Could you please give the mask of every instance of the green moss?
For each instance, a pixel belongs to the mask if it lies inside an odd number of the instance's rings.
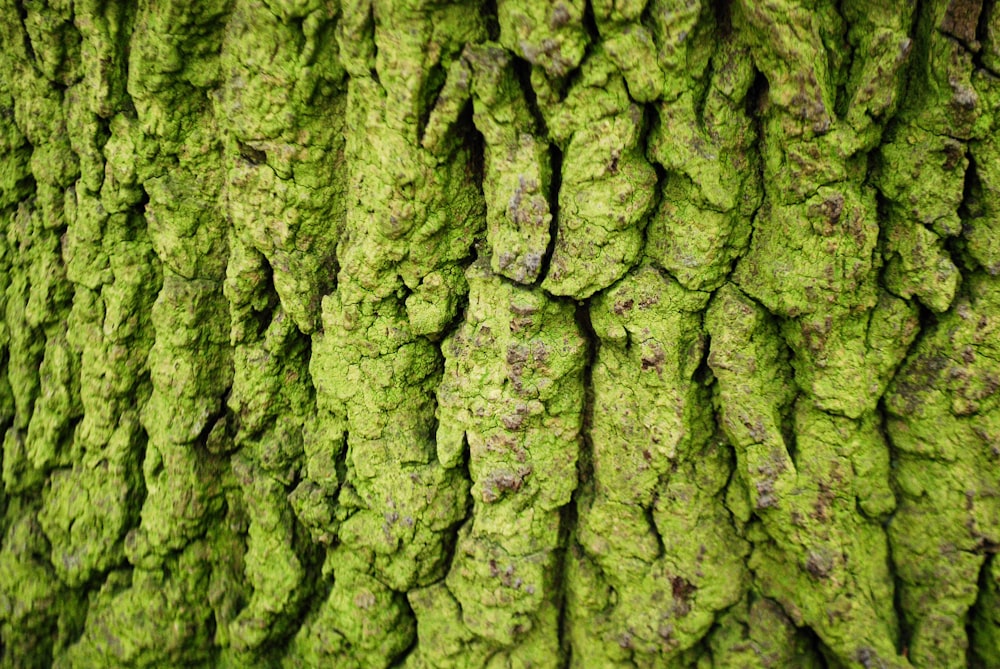
[[[558,645],[558,582],[556,574],[562,533],[560,509],[568,503],[577,483],[576,464],[582,418],[583,389],[582,376],[588,346],[576,323],[573,305],[548,299],[541,290],[516,286],[494,275],[481,260],[468,270],[469,302],[462,326],[444,342],[445,370],[438,392],[437,453],[443,465],[455,467],[466,457],[472,482],[472,515],[459,532],[454,557],[444,583],[462,612],[438,646],[421,647],[419,661],[433,667],[454,653],[448,649],[462,639],[474,639],[517,664],[554,665]],[[425,595],[449,601],[447,593]]]
[[[902,611],[912,631],[910,654],[922,666],[965,666],[966,626],[986,557],[985,547],[997,541],[996,532],[1000,518],[1000,506],[996,502],[997,439],[1000,414],[997,409],[995,336],[998,290],[994,278],[973,274],[967,288],[970,296],[960,296],[956,307],[925,333],[890,387],[886,403],[892,417],[887,428],[897,454],[893,478],[900,491],[900,504],[890,527],[895,568],[899,578]],[[983,609],[984,625],[992,614]]]
[[[1000,173],[997,2],[874,3],[863,0],[684,1],[214,0],[208,2],[0,1],[0,566],[0,667],[185,666],[256,667],[960,667],[998,664],[998,386],[996,333]]]
[[[208,666],[214,654],[211,644],[213,611],[211,599],[206,595],[211,592],[211,564],[219,562],[233,546],[227,545],[216,535],[216,554],[210,542],[199,540],[190,544],[181,552],[164,560],[162,567],[112,572],[98,592],[93,593],[87,612],[88,627],[72,647],[54,662],[54,666],[120,666],[153,667],[166,665]]]
[[[49,561],[46,538],[37,520],[37,505],[23,506],[17,497],[5,506],[5,516],[8,521],[3,538],[3,550],[0,555],[0,628],[4,641],[3,662],[9,666],[49,666],[55,654],[63,650],[79,633],[87,613],[87,600],[61,583]]]
[[[1000,79],[985,75],[977,79],[978,88],[986,108],[992,111],[992,131],[987,133],[980,139],[970,142],[969,151],[975,169],[966,179],[970,197],[966,199],[967,216],[963,221],[962,239],[968,254],[972,259],[971,264],[977,264],[993,277],[1000,273],[1000,237],[996,234],[1000,213],[999,203],[1000,175],[998,157],[1000,153],[1000,145],[996,138],[996,129],[999,122],[997,112],[1000,108]]]
[[[216,114],[227,123],[226,168],[224,199],[227,213],[237,235],[263,255],[270,270],[274,289],[286,311],[302,332],[309,333],[316,327],[319,301],[332,287],[335,250],[342,229],[347,186],[341,166],[344,158],[343,120],[346,104],[342,81],[345,73],[337,56],[332,9],[297,7],[300,24],[290,22],[289,8],[271,8],[260,2],[240,2],[235,5],[222,48],[221,70],[226,81],[217,99]]]
[[[589,40],[584,26],[585,2],[581,0],[563,0],[550,4],[544,4],[521,0],[498,0],[496,5],[497,17],[500,27],[500,42],[505,48],[544,70],[552,77],[564,77],[574,70],[583,59]]]
[[[548,198],[552,187],[552,169],[549,145],[539,133],[506,51],[495,47],[484,46],[468,50],[466,57],[475,92],[475,127],[484,137],[485,163],[483,187],[487,200],[487,239],[492,249],[491,268],[496,272],[521,283],[532,283],[538,279],[550,240],[551,211]]]
[[[562,150],[561,181],[558,194],[558,227],[548,272],[541,286],[552,294],[583,299],[608,286],[625,274],[638,260],[642,247],[642,234],[646,216],[654,205],[656,174],[640,149],[644,121],[641,108],[630,100],[622,77],[603,49],[595,48],[581,67],[581,75],[558,106],[547,110],[548,132]]]
[[[955,297],[960,277],[958,268],[946,248],[945,240],[960,233],[963,225],[959,215],[966,185],[969,162],[967,140],[984,135],[989,121],[977,90],[971,52],[958,40],[975,38],[976,24],[973,16],[940,2],[926,5],[918,21],[918,40],[905,107],[899,123],[880,150],[879,189],[889,202],[885,254],[887,265],[886,287],[902,297],[915,296],[929,308],[939,313],[947,309]]]
[[[749,563],[761,592],[779,602],[797,625],[808,624],[839,659],[851,663],[879,662],[889,666],[908,666],[896,651],[898,635],[887,539],[880,519],[894,507],[888,491],[888,447],[878,428],[877,416],[869,413],[857,420],[833,416],[813,406],[808,399],[799,399],[793,408],[788,404],[794,393],[783,343],[765,311],[729,285],[716,293],[705,321],[712,340],[709,363],[717,377],[723,429],[736,450],[738,468],[760,526],[751,536],[755,547]],[[792,451],[783,427],[790,421],[795,440]],[[856,513],[859,504],[871,517]]]
[[[470,147],[453,142],[432,152],[419,146],[420,125],[433,113],[423,91],[432,84],[427,69],[414,69],[413,63],[429,57],[428,67],[448,68],[461,52],[463,31],[443,32],[455,10],[444,6],[434,17],[420,11],[380,12],[372,23],[367,6],[345,8],[344,26],[357,26],[355,39],[370,31],[375,44],[390,42],[396,49],[379,49],[373,60],[363,43],[340,42],[346,68],[354,74],[348,86],[346,155],[350,171],[345,237],[338,249],[339,273],[336,291],[323,299],[322,333],[314,336],[310,372],[315,381],[317,407],[328,415],[316,424],[308,471],[321,475],[295,501],[307,516],[322,518],[327,511],[316,497],[334,489],[330,467],[319,459],[346,435],[346,449],[335,514],[339,545],[328,553],[334,587],[311,612],[293,642],[291,658],[339,657],[362,666],[386,666],[411,643],[414,623],[403,593],[441,578],[448,563],[445,544],[453,538],[453,527],[464,517],[468,484],[462,471],[438,460],[434,440],[435,410],[433,392],[441,377],[441,352],[425,335],[438,336],[454,317],[464,285],[456,266],[469,255],[470,242],[482,228],[483,202],[467,169]],[[378,137],[381,145],[373,151],[369,138]]]
[[[403,595],[394,591],[367,573],[369,568],[365,555],[341,551],[331,555],[326,568],[335,574],[333,585],[319,610],[306,620],[299,633],[290,646],[282,665],[291,667],[314,666],[332,662],[345,667],[371,667],[384,668],[392,665],[413,640],[414,632],[413,619]]]
[[[722,499],[731,471],[730,449],[714,437],[708,386],[695,376],[704,355],[702,312],[709,299],[708,293],[689,291],[649,266],[639,268],[593,301],[590,315],[600,346],[593,368],[593,415],[590,433],[592,477],[577,501],[579,518],[568,561],[567,584],[567,623],[574,655],[598,665],[687,666],[691,657],[686,653],[702,639],[715,622],[716,614],[739,601],[750,581],[743,565],[749,546],[740,538]]]
[[[713,55],[710,81],[693,77],[675,99],[658,103],[658,120],[649,138],[648,156],[668,171],[659,205],[649,224],[645,253],[652,261],[668,270],[686,287],[699,290],[717,288],[730,272],[733,261],[743,254],[749,241],[752,217],[760,203],[761,193],[759,158],[753,146],[757,136],[750,118],[743,112],[754,77],[752,64],[745,50],[732,43],[726,43]]]
[[[919,328],[916,306],[883,291],[873,310],[859,313],[835,307],[818,309],[816,313],[782,322],[782,334],[795,355],[792,359],[796,383],[818,407],[831,413],[856,418],[875,410],[892,376],[902,361]]]
[[[709,639],[710,654],[701,658],[698,667],[725,667],[736,666],[757,669],[775,669],[792,666],[812,669],[824,666],[824,660],[801,629],[797,628],[778,603],[765,598],[748,599],[729,609],[719,620],[718,626]]]

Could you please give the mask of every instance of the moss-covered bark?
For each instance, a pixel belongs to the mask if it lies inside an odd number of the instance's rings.
[[[1000,4],[993,0],[720,0],[209,0],[0,0],[0,667],[919,667],[1000,667],[1000,68]]]

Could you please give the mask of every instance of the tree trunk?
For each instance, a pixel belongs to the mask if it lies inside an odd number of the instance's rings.
[[[1000,130],[1000,4],[994,0],[590,0],[139,0],[0,0],[0,430],[0,667],[133,667],[1000,667]]]

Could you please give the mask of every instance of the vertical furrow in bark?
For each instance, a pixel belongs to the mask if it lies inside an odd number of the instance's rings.
[[[460,463],[466,447],[472,481],[473,516],[460,530],[454,560],[445,581],[413,596],[414,607],[433,620],[436,611],[455,614],[449,626],[419,645],[416,666],[483,666],[488,659],[502,665],[559,667],[560,578],[557,570],[563,537],[561,508],[569,503],[575,484],[584,395],[583,374],[588,345],[576,322],[574,304],[550,299],[540,289],[517,286],[493,274],[483,258],[468,270],[469,303],[462,326],[444,342],[445,373],[438,391],[440,421],[436,443],[441,462],[451,467]]]
[[[992,554],[983,567],[979,583],[980,588],[974,611],[974,616],[971,622],[971,657],[985,667],[996,665],[1000,660],[1000,560],[996,559],[996,547],[989,547]]]
[[[66,546],[65,535],[46,522],[46,512],[57,505],[45,484],[50,474],[61,475],[74,465],[81,449],[73,434],[85,410],[80,393],[80,352],[70,322],[79,312],[74,306],[74,287],[62,257],[62,239],[70,222],[72,186],[79,175],[80,163],[71,145],[67,108],[80,89],[80,38],[69,6],[0,4],[0,75],[4,80],[4,159],[0,210],[3,222],[4,288],[3,420],[4,435],[2,453],[4,495],[0,540],[0,628],[3,662],[45,665],[77,635],[86,607],[85,600],[58,577],[73,570],[52,565]]]
[[[768,525],[800,524],[811,510],[784,509],[796,488],[796,473],[783,431],[796,395],[787,351],[769,314],[730,283],[715,292],[706,315],[705,327],[711,338],[708,362],[717,380],[716,389],[720,426],[734,449],[736,458],[735,474],[727,492],[727,506],[741,525],[745,523],[744,536],[753,543],[756,551],[769,542]],[[778,628],[776,637],[796,638],[782,621],[786,616],[799,627],[805,616],[797,602],[780,599],[765,583],[755,585],[753,595],[722,617],[719,632],[713,635],[711,643],[713,653],[725,657],[741,656],[730,639],[754,638],[754,618],[773,619]],[[786,650],[784,657],[809,664],[813,653],[800,638]],[[796,553],[784,572],[790,577],[806,564],[805,547],[793,546]],[[746,658],[757,666],[768,666],[768,654],[762,649]],[[785,613],[780,615],[772,601],[759,598],[760,593],[778,599]],[[756,580],[762,576],[760,563],[755,560],[749,563]],[[820,608],[826,603],[821,596],[812,601],[812,608]],[[741,633],[740,626],[750,626],[749,633]],[[812,618],[817,612],[805,610]]]
[[[876,183],[888,205],[884,230],[885,288],[904,298],[914,297],[935,313],[945,312],[952,303],[962,278],[945,244],[963,231],[958,209],[962,203],[968,159],[967,140],[984,132],[980,120],[983,111],[974,86],[973,54],[967,43],[975,41],[980,2],[934,2],[922,3],[916,26],[916,42],[907,97],[901,113],[880,149]]]
[[[901,496],[890,528],[895,566],[901,587],[900,599],[907,623],[909,654],[917,666],[966,667],[968,613],[977,598],[978,578],[987,554],[1000,542],[1000,491],[996,474],[1000,460],[1000,410],[997,405],[998,360],[995,310],[1000,294],[996,278],[977,272],[966,277],[967,286],[956,299],[956,305],[926,332],[888,391],[889,435],[897,452],[893,478]],[[976,651],[995,659],[986,639]],[[988,626],[989,614],[980,609],[978,615]]]
[[[819,409],[856,419],[873,410],[907,344],[896,327],[913,308],[878,290],[878,224],[874,192],[865,182],[868,152],[878,145],[882,126],[894,107],[900,69],[909,50],[906,14],[883,16],[873,12],[866,19],[879,22],[861,34],[883,34],[881,52],[868,43],[844,44],[847,27],[831,6],[821,4],[814,12],[801,7],[782,12],[749,5],[736,14],[745,33],[752,36],[754,57],[768,81],[767,105],[763,112],[763,149],[766,198],[756,218],[752,241],[745,257],[737,264],[733,279],[746,292],[783,320],[782,330],[794,352],[795,380]],[[850,66],[836,61],[852,49],[857,54]],[[848,101],[840,114],[835,105],[838,95]]]
[[[109,213],[102,197],[88,189],[81,179],[68,194],[67,212],[71,220],[64,247],[68,276],[75,284],[75,298],[69,324],[73,346],[81,352],[80,386],[84,414],[75,435],[82,452],[71,468],[53,472],[45,498],[47,508],[41,519],[53,547],[52,560],[64,582],[78,588],[96,575],[126,562],[122,544],[127,531],[136,525],[144,491],[141,469],[146,437],[138,412],[151,392],[146,361],[155,336],[149,314],[160,286],[155,253],[146,234],[141,215],[131,207]]]
[[[744,563],[749,545],[738,535],[721,498],[732,468],[729,449],[715,439],[709,387],[695,375],[705,355],[701,313],[708,301],[709,293],[687,290],[648,265],[635,271],[591,301],[591,320],[600,344],[593,370],[594,404],[592,439],[593,478],[577,498],[579,521],[569,559],[569,631],[576,664],[655,666],[690,666],[697,656],[695,647],[713,625],[717,613],[739,602],[750,581]]]
[[[937,207],[946,212],[947,229],[932,228],[941,236],[962,234],[953,247],[963,274],[953,305],[932,323],[887,393],[889,435],[896,450],[894,481],[900,493],[900,504],[890,529],[911,658],[919,666],[959,667],[977,656],[987,667],[998,662],[996,612],[986,603],[995,602],[995,569],[986,560],[1000,542],[1000,489],[997,472],[1000,467],[1000,412],[997,391],[1000,386],[995,311],[1000,288],[996,275],[1000,267],[994,232],[1000,228],[1000,152],[995,139],[1000,128],[1000,80],[986,69],[977,68],[967,40],[975,35],[979,3],[929,4],[921,24],[928,35],[925,91],[942,102],[917,109],[921,114],[914,122],[928,127],[927,141],[957,141],[957,161],[964,167],[972,159],[958,194],[942,180],[939,191],[949,201],[936,201],[928,191],[922,198],[908,200],[916,207]],[[930,171],[929,184],[950,161],[945,157],[916,165]],[[996,46],[989,46],[981,62],[996,59]],[[948,211],[949,202],[964,197],[961,210]],[[987,28],[994,19],[992,13],[981,20]],[[952,136],[943,140],[935,139],[935,132]]]
[[[491,268],[495,272],[519,283],[532,284],[538,280],[550,241],[552,214],[548,198],[552,184],[552,166],[550,162],[550,145],[532,112],[508,52],[494,45],[485,44],[468,48],[454,79],[465,82],[466,98],[471,92],[474,102],[474,122],[484,141],[484,175],[482,184],[487,205],[487,241],[491,254]]]
[[[885,666],[908,666],[895,655],[896,622],[892,610],[892,583],[888,569],[885,538],[880,525],[867,519],[882,514],[893,499],[884,495],[884,487],[869,491],[867,477],[886,479],[889,455],[871,414],[860,422],[813,409],[806,397],[797,399],[787,351],[768,312],[730,285],[716,292],[705,322],[712,338],[709,362],[717,378],[723,428],[736,449],[739,477],[745,486],[754,516],[746,532],[755,547],[749,563],[761,592],[777,600],[796,624],[807,623],[842,662],[855,665],[878,661]],[[794,461],[782,429],[785,422],[790,420],[797,436]],[[882,463],[871,444],[882,444]],[[869,471],[863,471],[856,461],[863,460]],[[852,598],[841,597],[845,591],[855,593]]]
[[[163,285],[151,312],[156,335],[149,361],[153,392],[143,411],[143,422],[151,438],[144,465],[148,494],[134,548],[136,558],[161,556],[184,547],[205,530],[208,508],[221,506],[218,487],[209,483],[214,460],[205,457],[199,438],[221,413],[232,376],[232,357],[229,347],[229,309],[223,293],[227,252],[227,230],[218,201],[221,179],[221,149],[217,122],[206,93],[218,82],[217,57],[229,4],[222,1],[186,8],[178,3],[141,5],[131,46],[129,90],[137,115],[128,125],[138,179],[148,196],[145,213],[152,244],[163,264]]]
[[[226,227],[216,199],[221,182],[217,130],[207,93],[217,82],[216,62],[227,10],[224,2],[185,8],[176,3],[141,3],[137,8],[129,47],[123,45],[129,34],[119,15],[131,10],[110,6],[90,16],[107,31],[95,44],[114,53],[104,39],[130,52],[127,85],[129,98],[110,122],[111,135],[104,150],[108,160],[100,206],[109,212],[105,242],[117,241],[110,265],[117,272],[148,261],[154,251],[162,268],[162,281],[144,328],[154,335],[145,365],[151,389],[137,393],[139,420],[148,437],[142,464],[144,498],[139,525],[126,536],[125,551],[132,568],[112,572],[91,602],[87,624],[79,641],[59,660],[66,665],[200,662],[212,657],[213,601],[207,595],[218,556],[234,553],[235,536],[217,530],[223,508],[226,462],[205,452],[204,438],[222,411],[232,376],[228,307],[222,292],[226,261]],[[105,299],[105,329],[121,337],[128,327],[115,327],[119,306]],[[82,233],[94,206],[78,188]],[[159,276],[140,276],[138,295],[148,301],[150,284]],[[123,83],[111,75],[101,84],[110,91],[120,91]],[[131,229],[115,232],[127,220]],[[133,213],[140,206],[144,218]],[[121,63],[120,54],[109,63]]]
[[[977,37],[982,41],[981,69],[977,71],[976,84],[983,103],[983,111],[990,121],[990,125],[980,138],[970,142],[971,165],[975,177],[973,187],[966,190],[966,216],[963,221],[963,237],[967,265],[979,266],[978,271],[986,273],[995,284],[1000,273],[1000,77],[1000,4],[984,3]],[[977,549],[989,555],[980,576],[980,591],[971,625],[972,629],[971,644],[972,656],[985,666],[1000,664],[1000,561],[996,556],[1000,549],[995,532],[993,538],[977,539]],[[995,405],[990,412],[978,412],[976,432],[982,443],[980,447],[995,470],[1000,467],[1000,421]],[[995,479],[979,492],[978,498],[992,499],[995,519],[999,493]],[[988,384],[993,387],[992,393],[980,389],[979,394],[987,396],[997,391],[995,376]]]
[[[345,71],[339,61],[332,8],[283,10],[261,1],[236,2],[226,29],[226,40],[222,47],[223,85],[217,96],[216,112],[228,132],[225,159],[226,180],[225,205],[238,238],[264,256],[271,269],[273,288],[284,310],[301,332],[308,334],[317,328],[321,297],[333,290],[336,274],[335,249],[343,227],[346,189],[344,154]]]
[[[18,202],[31,194],[25,183],[31,180],[28,164],[30,149],[24,136],[18,129],[14,119],[14,100],[4,75],[0,80],[0,160],[3,167],[3,179],[0,183],[0,221],[3,233],[0,237],[0,313],[3,317],[0,321],[0,428],[6,433],[13,423],[16,413],[15,399],[9,373],[12,331],[7,319],[7,291],[9,286],[14,255],[7,238],[7,233]],[[4,535],[8,524],[6,483],[0,487],[0,536]],[[0,481],[2,476],[5,449],[0,447]],[[2,71],[6,72],[6,62]]]
[[[748,597],[718,617],[717,625],[708,638],[708,652],[702,661],[709,667],[738,667],[750,669],[776,669],[782,667],[794,667],[804,669],[821,669],[829,666],[815,646],[812,636],[805,630],[797,626],[779,604],[773,600],[755,594]]]
[[[12,128],[11,195],[22,199],[6,203],[6,244],[9,269],[6,281],[7,375],[13,402],[12,423],[4,438],[4,481],[9,493],[37,492],[52,469],[72,464],[72,423],[82,415],[78,384],[79,357],[69,346],[67,317],[72,306],[73,288],[61,255],[61,237],[67,226],[63,191],[75,181],[80,167],[69,143],[63,106],[63,90],[77,79],[75,72],[67,72],[60,53],[52,54],[43,63],[34,59],[34,49],[16,49],[17,45],[38,42],[37,46],[78,50],[79,35],[68,25],[69,15],[54,16],[47,30],[41,11],[26,11],[23,28],[12,5],[5,23],[4,43],[12,48],[4,59],[5,78],[13,85],[13,119],[18,128]],[[31,173],[18,173],[27,166]]]
[[[630,98],[627,86],[617,63],[601,43],[593,43],[591,8],[583,3],[559,3],[550,9],[545,21],[530,32],[530,37],[519,42],[521,52],[533,66],[530,79],[538,109],[545,123],[549,140],[557,146],[561,157],[552,206],[557,212],[548,268],[540,286],[551,294],[582,300],[614,283],[639,261],[643,245],[643,231],[656,194],[656,173],[643,154],[642,139],[646,130],[644,109]],[[514,2],[500,4],[501,43],[509,47],[513,35],[523,36],[517,17],[530,13],[528,9],[513,10]],[[555,35],[542,37],[549,28]]]
[[[665,91],[655,106],[657,119],[647,144],[650,158],[666,169],[662,198],[649,224],[645,254],[653,263],[669,271],[683,286],[696,290],[713,290],[721,285],[731,270],[733,261],[745,251],[750,237],[750,221],[759,205],[762,193],[755,124],[746,109],[757,101],[747,99],[755,82],[753,63],[745,46],[732,37],[728,16],[716,16],[708,9],[667,12],[661,4],[652,4],[652,34],[661,46],[658,71],[664,71],[655,89]],[[648,77],[649,64],[638,70]],[[629,82],[633,95],[640,84]]]
[[[568,572],[568,626],[574,664],[585,667],[592,656],[607,665],[688,666],[705,653],[700,644],[720,612],[742,600],[750,579],[743,564],[747,548],[721,498],[732,468],[728,445],[715,439],[706,380],[695,376],[705,347],[700,316],[709,294],[688,290],[647,266],[635,271],[593,298],[591,312],[600,345],[594,368],[593,484],[585,485],[578,498],[579,527],[571,545]],[[661,200],[651,220],[644,253],[649,260],[672,271],[685,287],[718,287],[747,241],[750,216],[760,200],[753,129],[743,107],[755,75],[745,50],[725,47],[714,53],[717,40],[729,26],[719,26],[711,8],[695,4],[597,3],[593,8],[604,51],[623,77],[631,98],[656,103],[657,120],[648,139],[647,155],[668,170]],[[653,204],[651,184],[642,186],[642,171],[627,176],[647,198],[634,213],[640,240],[645,216]],[[622,151],[611,150],[609,168],[616,172]],[[582,201],[606,202],[608,197],[589,197],[582,191]]]
[[[878,289],[878,224],[874,193],[866,183],[868,153],[878,145],[884,125],[896,106],[901,71],[910,47],[906,10],[872,11],[848,2],[841,7],[823,2],[800,5],[740,3],[734,8],[734,24],[747,38],[756,64],[768,81],[767,99],[761,111],[765,199],[755,219],[751,244],[732,275],[746,296],[729,291],[716,297],[712,352],[717,361],[728,360],[750,342],[728,330],[723,314],[735,311],[760,312],[752,297],[778,318],[778,330],[767,334],[787,341],[798,400],[770,410],[772,424],[739,423],[741,401],[732,371],[712,366],[720,380],[724,427],[739,449],[768,443],[765,460],[740,465],[760,527],[750,564],[761,592],[778,600],[797,624],[807,623],[839,662],[908,667],[899,650],[886,536],[880,524],[895,504],[888,488],[888,447],[880,433],[876,404],[917,330],[916,314],[913,306]]]
[[[338,251],[339,272],[336,290],[322,300],[322,333],[315,336],[311,368],[319,407],[327,411],[347,434],[346,477],[338,494],[339,545],[329,551],[324,571],[332,575],[332,590],[306,621],[285,660],[313,664],[331,658],[364,666],[388,666],[412,644],[416,626],[405,593],[443,577],[455,526],[465,517],[469,484],[459,463],[439,460],[435,443],[435,389],[441,377],[442,358],[436,342],[454,318],[466,287],[462,266],[484,224],[485,210],[471,162],[471,147],[455,134],[431,151],[419,144],[445,76],[466,43],[485,40],[484,18],[470,7],[446,3],[376,1],[345,4],[337,30],[341,57],[348,73],[346,157],[350,173],[345,234]]]
[[[226,286],[230,307],[235,375],[227,403],[231,413],[214,429],[239,452],[232,459],[249,517],[245,574],[252,593],[237,617],[219,634],[219,642],[232,646],[243,662],[281,648],[281,640],[294,629],[304,604],[316,592],[310,569],[318,554],[310,545],[332,543],[332,511],[338,484],[334,461],[341,450],[341,436],[324,432],[325,414],[318,415],[310,373],[310,334],[317,327],[321,297],[332,290],[336,274],[335,249],[344,225],[346,178],[344,151],[345,72],[338,59],[332,8],[267,4],[248,0],[234,3],[222,49],[222,87],[216,97],[216,114],[226,130],[224,206],[232,228]]]
[[[644,112],[641,106],[630,100],[624,80],[615,64],[599,45],[589,53],[564,98],[558,101],[548,99],[542,106],[550,137],[562,150],[561,181],[558,196],[557,233],[548,272],[541,287],[554,295],[584,299],[620,279],[639,259],[643,244],[643,230],[647,215],[654,205],[656,173],[643,154],[640,139],[643,133]]]

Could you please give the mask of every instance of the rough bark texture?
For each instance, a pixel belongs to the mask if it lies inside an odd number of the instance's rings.
[[[0,667],[863,667],[1000,667],[1000,84],[1000,4],[992,0],[485,0],[0,0]]]

